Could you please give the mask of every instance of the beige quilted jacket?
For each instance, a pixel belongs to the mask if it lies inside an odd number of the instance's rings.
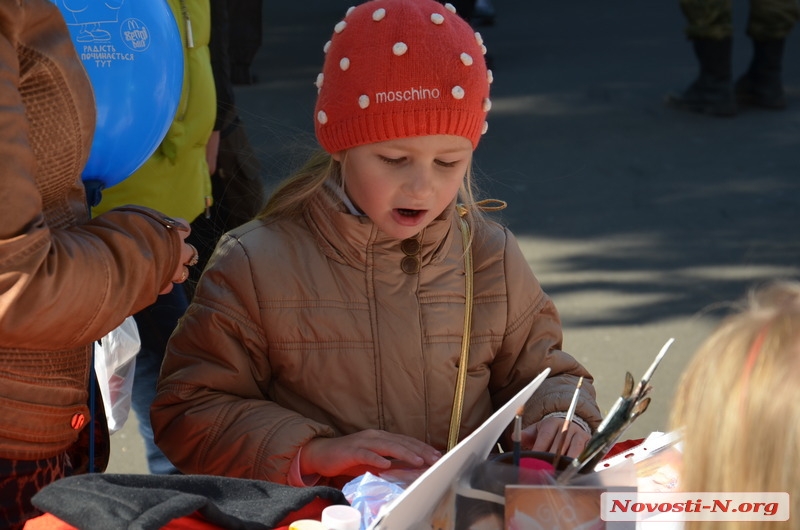
[[[300,448],[313,437],[343,435],[366,429],[380,429],[410,435],[441,449],[445,449],[463,331],[465,301],[463,243],[454,209],[425,229],[414,243],[389,239],[367,219],[346,213],[340,202],[325,190],[319,194],[301,220],[253,221],[224,236],[200,282],[193,302],[170,342],[151,416],[158,445],[183,472],[213,474],[286,482],[290,464]],[[526,422],[533,422],[554,411],[567,411],[578,376],[590,376],[576,360],[561,350],[562,331],[556,309],[538,283],[512,234],[493,222],[475,230],[474,254],[474,305],[471,346],[461,437],[468,434],[547,366],[553,371],[527,407]],[[590,383],[578,408],[578,414],[595,428],[601,419]],[[418,272],[407,260],[418,260]]]

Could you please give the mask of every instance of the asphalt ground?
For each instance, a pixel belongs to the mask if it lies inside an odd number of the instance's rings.
[[[474,157],[485,196],[506,200],[509,207],[497,217],[515,232],[536,275],[561,311],[565,336],[564,347],[592,371],[601,409],[608,410],[620,393],[627,370],[638,380],[667,339],[676,339],[653,378],[652,404],[622,438],[638,438],[665,428],[675,385],[688,359],[726,311],[730,302],[741,298],[749,287],[777,278],[800,279],[800,38],[795,33],[787,41],[784,76],[790,107],[783,111],[744,109],[733,119],[681,113],[663,105],[666,93],[684,88],[698,73],[690,42],[683,35],[684,20],[676,2],[493,0],[498,13],[494,26],[480,28],[492,60],[494,79],[489,127]],[[302,2],[264,2],[264,42],[253,68],[259,83],[235,88],[241,115],[263,165],[265,180],[270,187],[297,167],[314,146],[313,127],[314,81],[323,61],[322,47],[350,3],[337,0],[310,0]],[[112,438],[111,473],[148,473],[134,415]],[[751,46],[745,35],[748,2],[734,0],[734,76],[747,69]]]

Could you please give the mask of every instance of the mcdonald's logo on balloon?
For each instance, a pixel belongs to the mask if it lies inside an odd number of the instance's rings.
[[[91,81],[96,105],[97,123],[89,158],[81,177],[88,187],[94,186],[100,189],[112,186],[128,177],[150,157],[164,137],[175,115],[180,98],[184,68],[183,47],[177,23],[166,0],[52,0],[59,8],[68,26],[74,45]]]

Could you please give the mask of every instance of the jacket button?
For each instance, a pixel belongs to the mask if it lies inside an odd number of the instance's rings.
[[[401,268],[405,273],[410,274],[414,274],[420,271],[420,265],[419,260],[415,257],[411,256],[407,256],[402,259],[401,264]]]
[[[181,226],[179,222],[172,218],[167,216],[162,216],[162,218],[161,218],[163,222],[166,227],[171,229],[173,228],[177,228]]]
[[[420,251],[421,245],[419,241],[414,238],[409,238],[401,241],[401,249],[405,255],[410,256],[416,255]]]
[[[71,427],[75,430],[80,430],[84,426],[86,421],[83,413],[77,413],[72,416],[71,421]]]

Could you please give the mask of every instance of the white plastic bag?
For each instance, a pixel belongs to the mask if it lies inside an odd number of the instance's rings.
[[[136,356],[140,350],[141,344],[137,326],[133,317],[129,316],[120,326],[112,331],[95,344],[94,351],[95,371],[101,392],[110,433],[112,434],[122,428],[128,417],[131,405],[132,388],[134,376]]]

